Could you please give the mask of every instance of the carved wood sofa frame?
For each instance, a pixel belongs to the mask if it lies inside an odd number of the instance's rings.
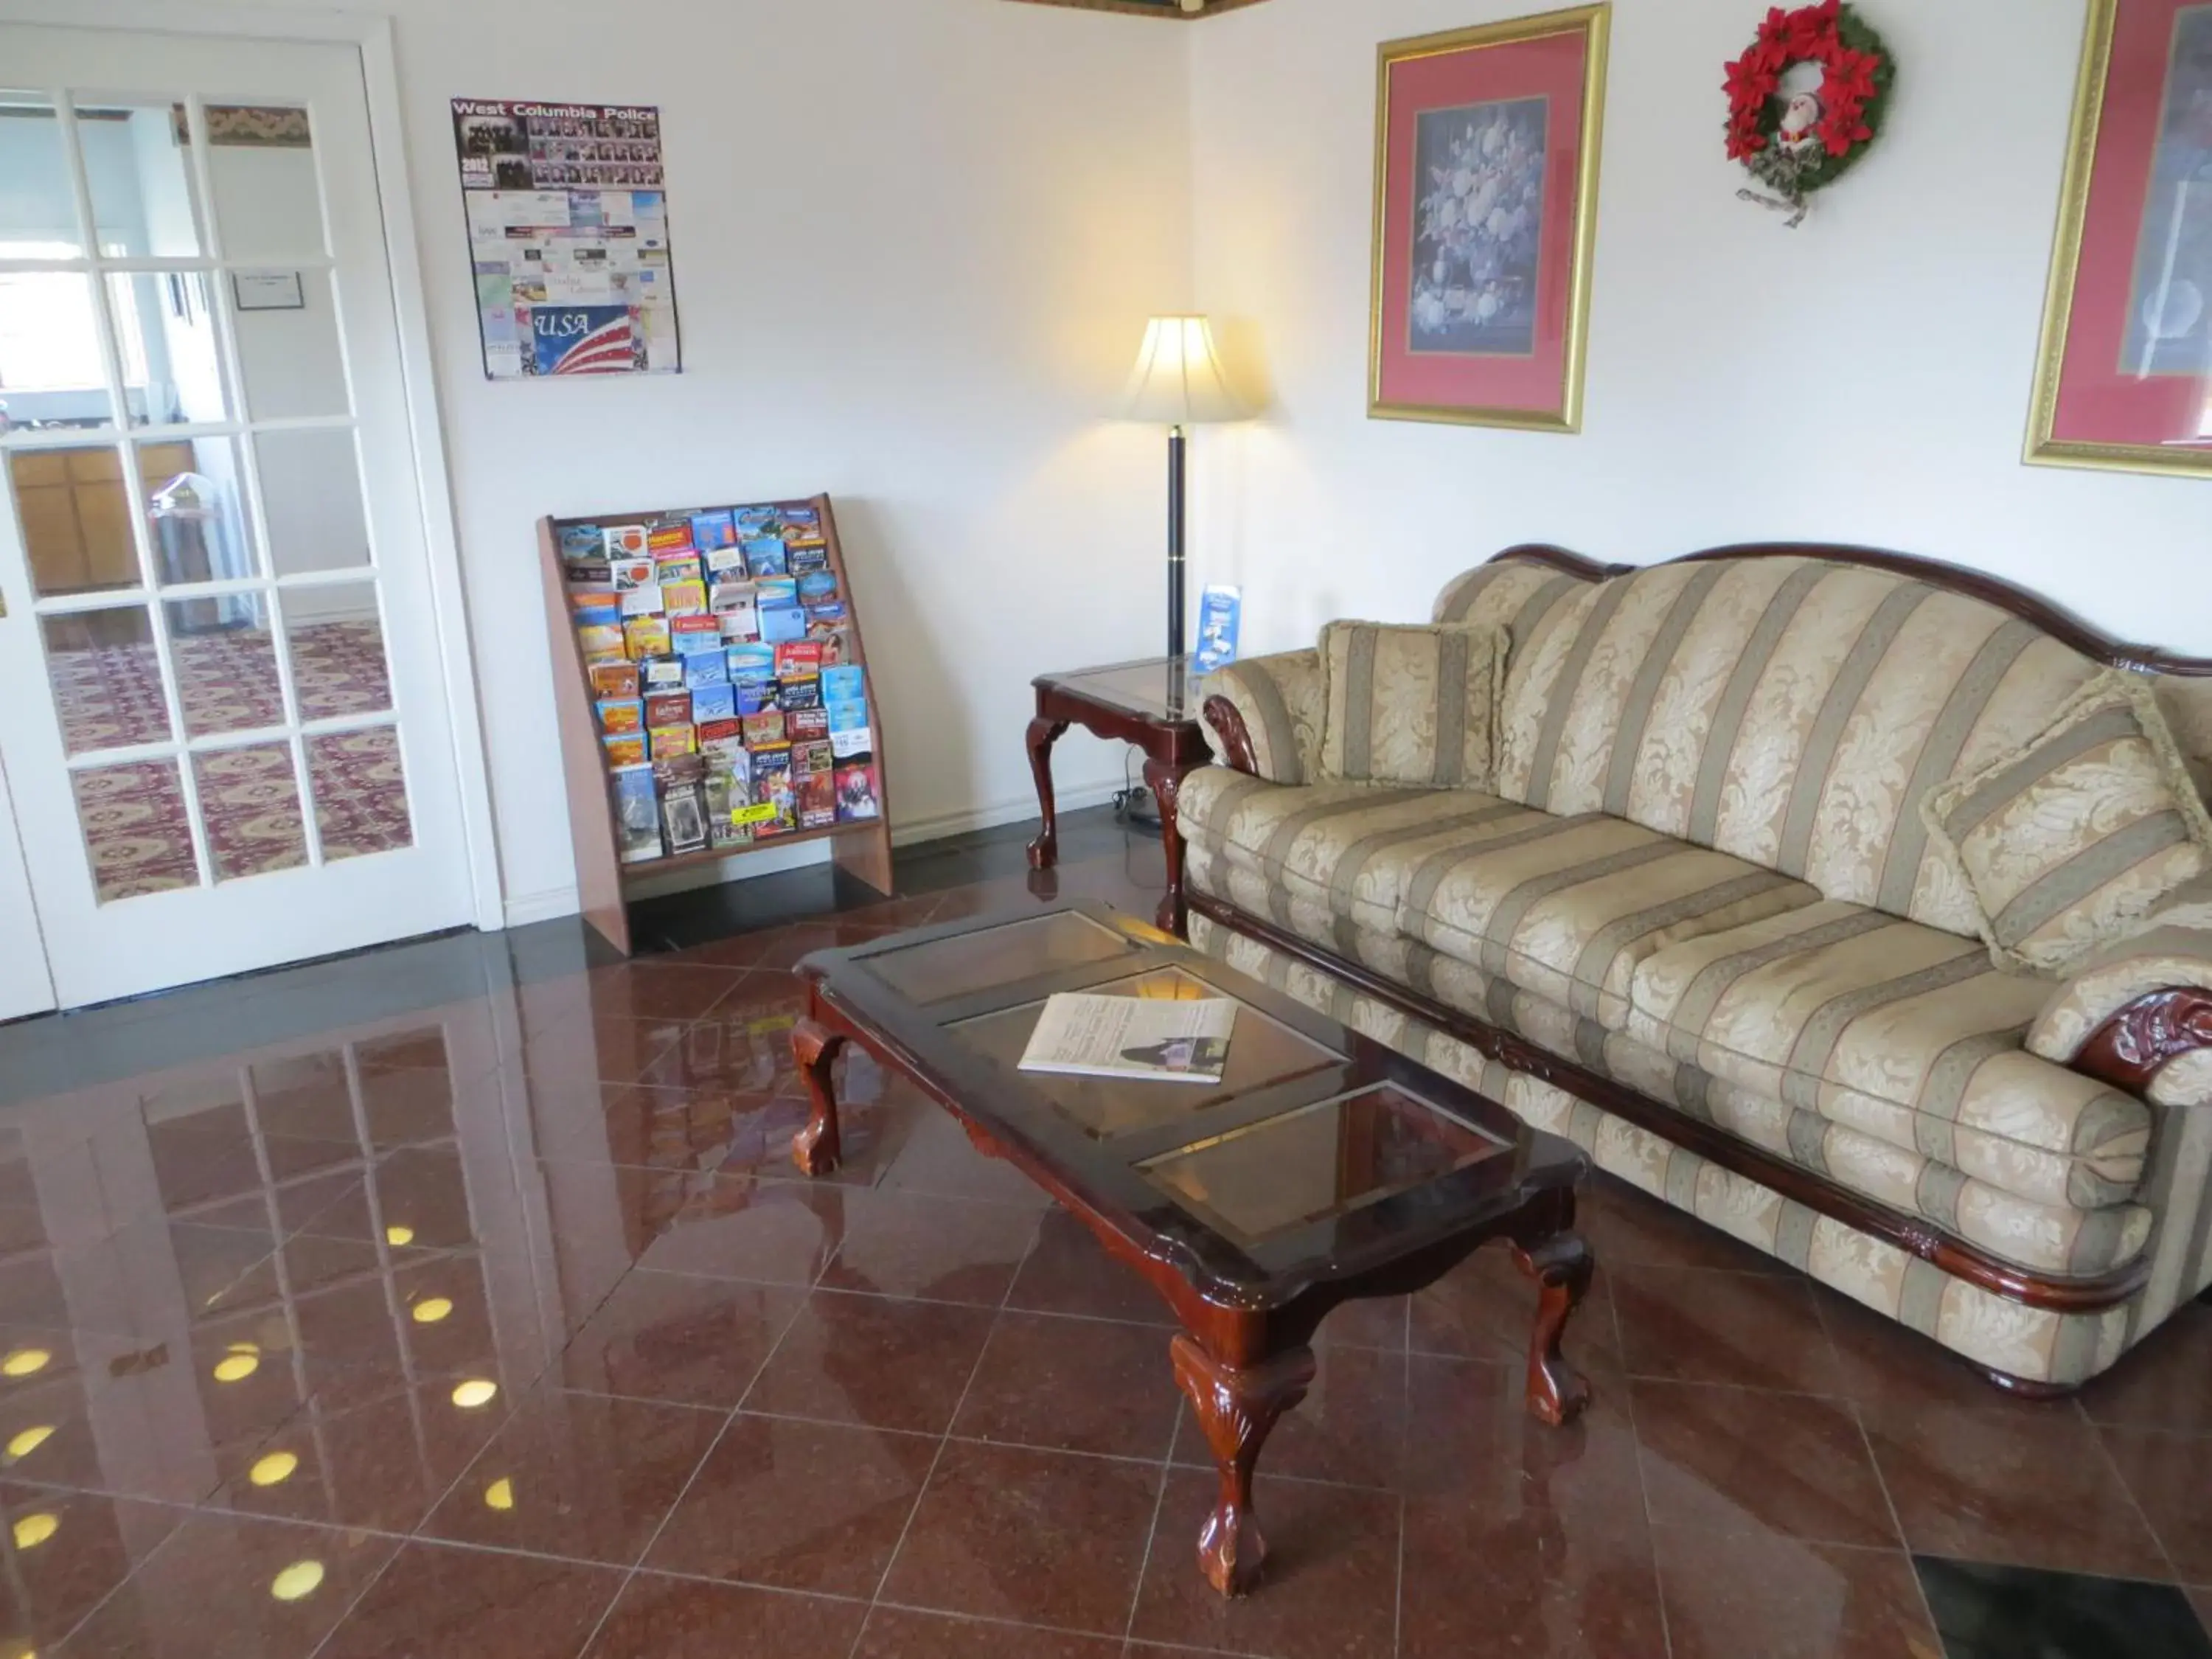
[[[2070,1314],[2095,1313],[2124,1302],[2142,1287],[2152,1268],[2148,1256],[2094,1277],[2060,1277],[2020,1267],[1906,1214],[1849,1191],[1817,1174],[1511,1033],[1438,1001],[1208,894],[1190,891],[1187,906],[1219,925],[1330,975],[1376,1000],[1447,1034],[1506,1066],[1564,1091],[1813,1210],[1882,1240],[1984,1290],[2032,1307]],[[1749,544],[1702,550],[1674,563],[1790,556],[1886,569],[1975,598],[2029,622],[2095,662],[2140,672],[2212,678],[2212,660],[2119,641],[2069,611],[2000,578],[1931,559],[1878,549],[1815,544]],[[2075,1070],[2141,1097],[2156,1072],[2180,1054],[2212,1048],[2212,991],[2185,988],[2149,993],[2117,1012],[2090,1037],[2074,1062]],[[1633,573],[1639,566],[1601,563],[1555,545],[1531,544],[1508,549],[1492,560],[1534,562],[1592,582]],[[1205,702],[1206,719],[1228,750],[1224,758],[1236,769],[1257,773],[1256,751],[1241,714],[1228,699],[1215,696]],[[2073,1391],[1978,1367],[2001,1389],[2036,1398]]]

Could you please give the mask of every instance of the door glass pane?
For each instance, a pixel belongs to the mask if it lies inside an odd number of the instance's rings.
[[[164,586],[240,579],[256,574],[242,505],[245,496],[235,439],[219,437],[143,443],[138,447],[140,471],[144,483],[157,580]]]
[[[148,610],[142,605],[41,619],[49,679],[68,754],[167,741],[172,737]]]
[[[325,248],[321,204],[307,111],[288,106],[209,105],[205,111],[210,134],[209,164],[216,216],[226,260],[251,263],[320,256]]]
[[[76,271],[0,271],[0,398],[11,427],[30,429],[110,427],[113,422],[90,276]],[[42,258],[66,256],[68,243],[47,239],[18,240],[0,234],[0,258]],[[0,120],[1,140],[18,123]]]
[[[394,728],[379,727],[365,731],[313,737],[307,739],[310,779],[324,857],[330,861],[406,848],[412,844],[404,769]]]
[[[208,277],[198,272],[112,274],[107,277],[110,308],[124,373],[126,401],[133,425],[215,422],[228,419],[229,410],[222,384]]]
[[[11,451],[8,467],[34,593],[42,598],[138,586],[139,568],[119,449],[105,447]]]
[[[266,596],[258,593],[169,602],[165,608],[186,736],[194,738],[283,725],[284,717],[273,635],[268,622]]]
[[[0,90],[0,177],[9,180],[11,202],[8,240],[21,235],[59,245],[56,258],[82,254],[74,193],[58,125],[51,102],[33,93]]]
[[[303,825],[289,744],[281,743],[198,754],[191,757],[216,880],[232,880],[306,864],[307,859]]]
[[[332,719],[384,711],[391,707],[390,683],[374,583],[363,582],[289,589],[282,600],[301,718],[305,720]]]
[[[258,433],[254,438],[272,569],[279,576],[365,566],[369,561],[368,537],[352,431],[337,428]]]
[[[80,826],[91,864],[100,903],[198,884],[189,826],[175,762],[163,759],[72,773],[71,776]]]
[[[91,94],[73,96],[97,228],[103,251],[128,257],[190,258],[202,253],[196,193],[191,178],[182,107],[168,100],[104,99]]]
[[[250,417],[258,420],[347,415],[350,404],[331,282],[327,274],[314,271],[264,272],[231,272],[240,368]]]

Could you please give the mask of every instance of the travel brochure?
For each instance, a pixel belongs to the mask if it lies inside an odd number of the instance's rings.
[[[658,108],[651,106],[603,106],[456,99],[452,103],[486,377],[494,380],[586,374],[680,372],[681,360]]]
[[[1057,994],[1047,1000],[1018,1067],[1024,1071],[1121,1079],[1162,1080],[1218,1085],[1223,1076],[1237,1005],[1227,999],[1171,1000],[1089,994]]]
[[[1198,631],[1198,641],[1191,666],[1199,674],[1211,673],[1237,660],[1241,617],[1241,589],[1228,586],[1208,586],[1202,592]]]
[[[668,514],[638,523],[572,522],[556,526],[567,599],[581,651],[610,775],[623,862],[635,865],[882,817],[870,689],[818,509],[806,505],[765,505]]]

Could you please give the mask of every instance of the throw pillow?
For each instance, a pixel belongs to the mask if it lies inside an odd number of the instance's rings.
[[[1319,772],[1324,779],[1486,790],[1492,781],[1495,726],[1508,649],[1505,632],[1496,627],[1401,626],[1342,621],[1327,625],[1321,640],[1324,712]]]
[[[1948,781],[1923,799],[1920,811],[1933,839],[1958,864],[1981,912],[1981,931],[1998,966],[2064,976],[2094,950],[2128,937],[2172,890],[2212,867],[2212,823],[2148,686],[2139,676],[2116,671],[2095,678],[2063,706],[2050,727],[2028,744],[1969,775]]]

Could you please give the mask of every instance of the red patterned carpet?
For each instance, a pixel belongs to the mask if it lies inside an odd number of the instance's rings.
[[[197,865],[175,764],[164,761],[131,763],[74,774],[77,808],[103,902],[197,884]],[[301,809],[289,745],[268,743],[193,757],[215,879],[233,879],[302,865],[307,860]],[[166,740],[170,736],[154,647],[147,641],[115,642],[48,624],[49,670],[70,753]],[[309,782],[326,860],[360,856],[411,844],[404,775],[394,732],[380,727],[307,740]],[[173,647],[186,732],[198,738],[282,724],[283,711],[270,635],[256,629],[179,636]],[[295,626],[290,635],[295,685],[303,719],[319,720],[380,712],[392,702],[380,630],[374,622],[335,621]]]

